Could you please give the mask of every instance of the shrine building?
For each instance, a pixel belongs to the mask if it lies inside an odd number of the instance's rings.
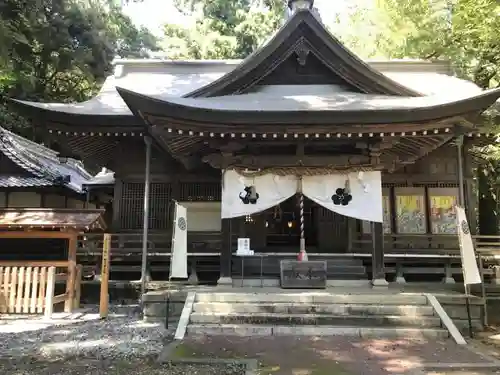
[[[186,206],[190,264],[198,273],[217,274],[213,281],[229,283],[243,273],[249,277],[259,277],[259,259],[250,259],[243,267],[235,255],[237,238],[250,238],[251,250],[264,255],[262,272],[267,279],[278,278],[280,259],[295,258],[302,247],[311,259],[328,259],[328,277],[333,280],[371,281],[376,284],[425,276],[430,280],[451,261],[437,257],[457,250],[454,204],[465,205],[472,232],[476,227],[477,196],[474,190],[475,162],[469,149],[491,136],[480,131],[483,113],[500,98],[500,89],[483,90],[474,84],[456,77],[448,61],[362,61],[329,32],[312,8],[312,1],[289,1],[290,15],[284,24],[264,45],[242,61],[212,61],[116,60],[114,71],[95,98],[74,104],[15,101],[19,111],[33,120],[38,132],[68,155],[76,155],[88,168],[106,168],[114,172],[101,186],[113,195],[111,231],[126,249],[128,238],[140,239],[146,225],[149,256],[148,268],[154,280],[168,278],[174,200]],[[115,276],[133,262],[118,264],[118,259],[110,270]],[[438,278],[460,277],[449,267]],[[145,193],[150,206],[144,207]],[[144,221],[145,207],[150,219]]]

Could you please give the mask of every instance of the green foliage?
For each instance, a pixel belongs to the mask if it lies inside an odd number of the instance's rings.
[[[99,86],[111,69],[113,59],[118,55],[122,57],[141,57],[146,55],[148,50],[158,50],[157,39],[144,29],[137,29],[112,1],[100,0],[3,0],[0,5],[0,125],[21,130],[29,126],[26,122],[6,107],[6,97],[14,97],[28,100],[66,102],[83,101],[94,95]]]
[[[484,89],[500,86],[500,40],[497,33],[500,28],[500,5],[497,0],[437,0],[433,1],[423,0],[378,0],[376,9],[357,13],[358,20],[369,18],[383,27],[368,36],[371,40],[369,44],[376,46],[377,53],[388,58],[446,59],[451,61],[459,75],[471,80]],[[477,169],[477,182],[480,234],[497,234],[499,230],[498,223],[498,205],[497,194],[500,178],[500,152],[496,143],[483,147],[476,147],[471,150],[473,154],[481,159],[481,164]],[[491,109],[482,125],[495,132],[498,114],[496,109]]]
[[[263,2],[248,0],[176,0],[176,6],[181,12],[194,18],[194,25],[182,26],[168,23],[164,28],[165,37],[163,48],[170,59],[242,59],[248,56],[276,30],[281,22],[285,3],[278,0],[270,0]]]
[[[500,25],[500,4],[495,0],[437,0],[433,1],[423,0],[377,0],[375,8],[359,10],[353,17],[352,22],[362,32],[370,29],[371,32],[346,38],[348,43],[361,39],[372,48],[359,51],[362,55],[392,58],[446,59],[451,61],[460,75],[473,81],[482,88],[496,87],[500,82],[500,40],[497,35]],[[376,28],[368,27],[376,24]]]

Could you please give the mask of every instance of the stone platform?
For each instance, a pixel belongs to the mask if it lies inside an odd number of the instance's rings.
[[[465,300],[465,295],[434,285],[403,286],[391,285],[386,288],[373,288],[365,286],[353,287],[332,287],[319,291],[284,289],[273,287],[227,287],[181,286],[171,285],[169,289],[161,289],[149,292],[145,297],[144,316],[149,320],[164,320],[166,315],[166,298],[170,294],[170,317],[180,316],[188,293],[194,293],[194,303],[189,314],[188,335],[197,333],[216,334],[233,334],[238,333],[250,335],[258,333],[265,334],[319,334],[346,334],[358,336],[413,336],[418,333],[424,333],[432,337],[448,337],[448,333],[436,313],[429,304],[425,294],[430,293],[434,295],[459,330],[465,334],[469,333]],[[471,296],[470,301],[474,329],[478,330],[482,328],[482,299]]]

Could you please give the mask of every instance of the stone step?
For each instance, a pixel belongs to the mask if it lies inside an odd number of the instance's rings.
[[[241,303],[213,302],[196,302],[193,306],[193,312],[222,313],[279,313],[298,314],[317,313],[322,314],[345,315],[353,314],[356,315],[393,315],[416,316],[433,316],[434,312],[432,306],[416,305],[374,305],[352,304],[309,304],[287,303],[251,303],[253,304]]]
[[[336,266],[363,266],[363,260],[348,257],[344,258],[333,258],[326,260],[327,264],[327,267]],[[268,257],[263,259],[263,265],[275,267],[279,269],[281,259],[286,260],[296,260],[296,257],[284,257],[276,258],[272,257]],[[260,267],[260,257],[248,257],[244,259],[244,265],[254,267]],[[241,268],[241,258],[233,255],[233,268],[237,267]],[[309,256],[309,261],[322,261],[326,259],[319,257]],[[269,252],[273,252],[272,250]]]
[[[187,331],[187,335],[225,335],[248,336],[284,336],[293,335],[316,336],[330,336],[334,335],[379,338],[419,338],[423,337],[428,338],[448,338],[449,334],[445,329],[429,328],[420,329],[416,328],[400,327],[372,327],[368,326],[364,327],[340,326],[331,327],[327,326],[319,326],[307,325],[303,326],[259,325],[233,324],[188,324]]]
[[[232,313],[228,314],[224,313],[205,313],[193,312],[190,317],[190,322],[194,324],[259,324],[282,325],[319,325],[323,326],[327,325],[334,326],[386,326],[425,327],[440,327],[440,319],[437,317],[413,317],[393,315],[377,315],[373,316],[353,315],[306,314],[288,314],[266,313]]]
[[[333,274],[332,275],[337,273],[344,274],[366,274],[366,268],[362,265],[333,265],[329,264],[327,268],[327,275]],[[274,273],[275,271],[279,271],[279,269],[270,271],[263,266],[263,274],[270,273]],[[233,267],[233,272],[237,274],[241,274],[241,267]],[[260,273],[260,267],[251,267],[252,273]],[[248,273],[247,266],[245,264],[245,273]]]
[[[329,264],[327,268],[327,273],[330,274],[340,273],[345,274],[364,274],[366,273],[366,269],[364,266],[360,265],[331,265]]]
[[[391,294],[389,293],[381,295],[380,293],[374,294],[333,294],[325,292],[321,292],[295,293],[291,291],[286,293],[266,293],[258,292],[254,293],[222,292],[201,292],[196,294],[196,302],[224,302],[247,303],[278,303],[325,304],[372,304],[379,305],[382,301],[384,305],[427,305],[427,297],[417,294]]]

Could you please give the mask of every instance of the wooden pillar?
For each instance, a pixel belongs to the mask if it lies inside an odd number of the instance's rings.
[[[112,229],[115,230],[121,228],[122,203],[123,181],[119,179],[116,179],[115,182],[113,194],[113,208]]]
[[[232,219],[222,219],[222,228],[221,233],[222,239],[220,259],[220,277],[218,281],[218,285],[232,285],[232,277],[231,273],[232,265],[232,243],[231,239],[232,233]]]
[[[141,270],[141,303],[143,303],[144,296],[146,292],[148,279],[148,241],[149,229],[150,207],[150,192],[151,172],[150,174],[152,140],[149,136],[144,137],[145,146],[145,172],[144,191],[143,214],[143,222],[142,245]]]
[[[65,302],[64,311],[69,313],[73,311],[74,305],[75,290],[76,278],[77,238],[77,233],[75,233],[69,237],[68,244],[68,277],[66,285],[66,292],[68,297]]]
[[[372,253],[372,286],[388,286],[385,276],[384,263],[384,243],[383,228],[383,224],[378,222],[372,222],[372,242],[373,246]]]

